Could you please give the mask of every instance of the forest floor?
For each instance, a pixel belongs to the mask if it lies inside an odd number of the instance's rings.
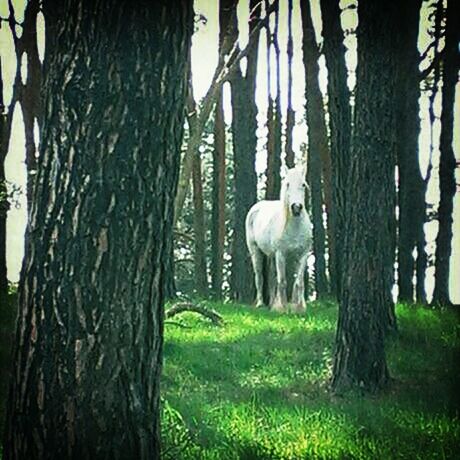
[[[459,459],[460,431],[459,405],[460,327],[459,319],[453,311],[401,305],[397,306],[399,332],[387,340],[387,359],[393,381],[389,389],[378,396],[364,396],[354,393],[338,396],[331,394],[328,384],[331,375],[337,307],[334,303],[311,302],[305,316],[278,314],[246,306],[206,304],[223,315],[225,323],[219,328],[196,314],[185,313],[173,319],[191,328],[180,327],[176,324],[166,324],[164,355],[165,359],[162,384],[163,416],[162,428],[164,458],[177,460],[196,459],[242,460],[274,459]]]

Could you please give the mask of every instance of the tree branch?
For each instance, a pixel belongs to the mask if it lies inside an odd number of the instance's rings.
[[[215,70],[211,84],[206,94],[203,99],[197,112],[194,129],[190,129],[190,135],[181,170],[175,204],[174,226],[176,226],[181,215],[186,196],[189,188],[193,159],[193,155],[199,154],[198,148],[201,142],[202,135],[206,124],[221,88],[226,81],[231,77],[232,73],[237,67],[242,59],[247,56],[260,29],[268,23],[269,16],[277,7],[279,0],[275,0],[273,4],[267,9],[264,19],[260,19],[250,32],[247,46],[244,49],[240,50],[238,40],[236,40],[227,58],[223,51],[219,56],[218,64]],[[227,32],[222,50],[227,49],[229,39],[229,35]]]
[[[181,313],[186,312],[192,312],[197,313],[211,320],[212,323],[216,325],[220,325],[224,322],[222,316],[215,311],[198,304],[198,305],[188,302],[180,302],[175,304],[165,312],[165,318],[169,319]]]

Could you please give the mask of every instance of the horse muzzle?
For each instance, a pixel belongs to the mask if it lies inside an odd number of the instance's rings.
[[[303,205],[299,203],[295,203],[291,205],[291,209],[292,213],[294,216],[298,216],[300,215],[303,208]]]

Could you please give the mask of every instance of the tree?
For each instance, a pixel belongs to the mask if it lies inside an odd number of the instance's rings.
[[[116,8],[107,0],[100,1],[97,9],[87,8],[81,0],[66,0],[58,4],[49,0],[43,3],[48,34],[52,36],[45,58],[44,109],[40,162],[33,201],[25,263],[19,293],[19,312],[4,450],[4,459],[80,458],[85,459],[119,457],[136,459],[159,458],[159,379],[161,367],[165,265],[171,244],[174,193],[177,181],[187,76],[186,56],[193,24],[191,2],[177,2],[174,10],[167,1],[118,2]]]
[[[460,61],[458,55],[458,45],[460,37],[459,5],[454,2],[449,2],[447,7],[445,49],[443,54],[444,66],[443,80],[440,149],[441,153],[439,170],[440,188],[440,200],[438,212],[439,227],[436,241],[435,264],[435,288],[433,294],[433,303],[446,305],[451,303],[449,296],[450,259],[452,246],[452,223],[453,201],[456,190],[455,170],[456,166],[456,161],[453,149],[454,107],[455,95],[455,88],[458,81],[458,74],[460,66]]]
[[[205,234],[205,219],[204,212],[203,189],[202,180],[203,182],[201,159],[199,155],[195,155],[193,162],[192,180],[193,186],[194,221],[195,245],[194,260],[195,258],[195,274],[196,286],[198,294],[202,296],[206,295],[208,290],[207,273],[207,268],[205,250],[206,241]]]
[[[325,252],[325,234],[323,222],[323,199],[321,178],[322,174],[322,166],[321,157],[328,156],[328,150],[327,135],[322,96],[319,85],[319,66],[318,62],[319,54],[312,22],[309,0],[300,0],[303,32],[303,59],[306,81],[306,95],[307,103],[306,110],[309,142],[308,167],[307,177],[311,192],[313,235],[313,245],[315,257],[315,286],[318,297],[324,297],[328,292],[328,287],[326,275]]]
[[[384,2],[360,2],[358,6],[359,23],[357,32],[358,48],[356,103],[350,164],[345,192],[347,196],[346,209],[341,211],[345,217],[344,242],[343,284],[340,300],[332,383],[334,390],[339,391],[345,388],[354,387],[373,392],[386,386],[389,378],[385,355],[384,341],[388,310],[390,310],[393,269],[393,258],[391,252],[391,242],[394,238],[395,193],[394,174],[395,127],[393,117],[395,77],[396,27],[397,5]]]
[[[255,169],[255,159],[257,143],[256,131],[257,127],[257,108],[255,100],[255,88],[258,52],[258,31],[254,37],[254,32],[260,20],[260,4],[258,0],[250,0],[250,13],[249,34],[253,33],[254,38],[250,43],[247,58],[246,75],[242,73],[240,66],[234,68],[230,78],[232,105],[232,125],[234,160],[234,179],[235,201],[232,252],[232,265],[231,284],[232,295],[236,300],[248,302],[253,300],[254,294],[254,286],[250,259],[245,240],[245,219],[248,211],[257,200],[257,179]],[[230,27],[229,34],[232,43],[237,43],[238,31],[236,15],[233,15],[233,23]]]
[[[212,249],[211,264],[211,282],[212,292],[215,297],[220,299],[222,296],[223,272],[223,262],[225,238],[225,214],[226,180],[225,176],[226,168],[226,143],[225,126],[222,89],[220,89],[217,95],[217,100],[215,112],[214,133],[213,168],[212,185],[212,206],[211,229],[211,245]],[[232,13],[231,4],[228,0],[219,0],[219,56],[224,56],[228,54],[229,43],[225,41],[225,36],[227,32]],[[224,49],[224,42],[227,49]]]
[[[11,125],[5,112],[4,114],[3,87],[3,79],[1,62],[0,58],[0,299],[6,299],[8,288],[6,253],[6,226],[7,214],[9,207],[7,192],[5,172],[5,161],[8,148]]]
[[[341,27],[339,1],[320,0],[323,23],[323,49],[326,60],[326,64],[328,71],[328,108],[330,120],[331,170],[332,192],[332,205],[328,213],[328,226],[333,230],[333,237],[329,241],[331,259],[329,266],[331,280],[331,289],[340,299],[341,285],[341,277],[344,272],[342,267],[343,251],[342,247],[346,204],[346,182],[349,169],[351,134],[351,117],[350,92],[347,83],[348,74],[345,59],[344,33]]]
[[[267,150],[266,193],[266,199],[271,200],[275,200],[279,198],[281,186],[281,177],[280,173],[282,161],[281,158],[281,140],[282,128],[280,70],[280,51],[278,38],[279,28],[279,1],[273,3],[275,10],[275,27],[272,35],[268,24],[266,29],[267,43],[267,79],[268,89],[267,93],[268,97],[267,124]],[[276,93],[274,99],[271,93],[271,67],[270,50],[272,46],[275,52],[276,74]],[[266,0],[266,7],[268,10],[269,1]]]
[[[419,82],[420,78],[419,65],[419,56],[417,45],[419,26],[419,13],[421,4],[421,0],[412,0],[403,4],[398,18],[400,30],[401,44],[399,48],[398,63],[400,67],[398,74],[398,103],[396,112],[398,120],[397,140],[398,152],[399,192],[398,261],[398,276],[399,298],[402,301],[414,302],[414,290],[413,279],[416,267],[413,255],[416,246],[418,233],[425,223],[425,208],[424,183],[419,164],[418,153],[418,141],[420,125],[418,100],[420,96]]]
[[[292,69],[293,49],[292,26],[292,18],[293,2],[292,0],[288,0],[288,29],[287,52],[288,79],[287,84],[287,102],[286,125],[286,135],[285,152],[286,166],[291,169],[294,165],[295,156],[292,145],[293,130],[295,122],[295,113],[292,106],[292,88],[293,84]]]

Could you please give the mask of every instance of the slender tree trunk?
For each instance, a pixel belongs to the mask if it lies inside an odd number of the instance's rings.
[[[222,95],[221,94],[219,100],[216,106],[214,133],[213,170],[213,195],[212,210],[211,243],[212,252],[211,263],[211,277],[212,291],[215,298],[222,299],[223,271],[223,263],[225,236],[225,201],[226,191],[225,186],[226,182],[225,177],[226,166],[225,153],[226,148],[224,115]]]
[[[215,112],[214,131],[213,172],[212,195],[211,242],[211,283],[213,296],[218,299],[222,298],[223,272],[224,263],[225,227],[226,169],[226,139],[222,89],[218,93]],[[225,38],[232,14],[232,0],[219,0],[219,55],[223,56],[229,53],[229,49],[224,49]]]
[[[266,28],[266,40],[267,46],[266,50],[267,70],[267,97],[268,101],[267,112],[267,158],[266,181],[266,188],[265,195],[266,199],[273,200],[278,198],[279,196],[281,185],[281,178],[280,174],[281,166],[281,161],[280,152],[275,150],[275,140],[274,109],[275,103],[271,94],[271,64],[270,53],[273,43],[269,23]],[[266,9],[268,4],[268,0],[266,0]]]
[[[183,1],[174,8],[166,1],[119,2],[115,9],[112,2],[101,0],[97,9],[85,8],[82,1],[67,0],[57,4],[50,0],[43,2],[46,23],[56,38],[46,56],[44,90],[44,112],[40,160],[29,226],[29,240],[20,288],[18,325],[3,455],[5,459],[159,459],[159,383],[162,351],[165,266],[171,243],[174,193],[177,180],[186,86],[186,56],[193,25],[191,3]]]
[[[258,32],[256,33],[247,57],[247,67],[246,76],[242,75],[240,68],[236,67],[231,77],[232,115],[232,124],[234,159],[235,203],[232,250],[231,289],[233,298],[240,301],[249,302],[254,299],[254,289],[253,276],[249,253],[246,246],[245,237],[245,219],[248,211],[257,200],[257,179],[255,169],[255,161],[257,142],[256,132],[257,128],[257,108],[255,100],[255,87],[258,51]],[[250,0],[251,20],[249,27],[250,33],[255,28],[260,16],[260,5],[258,0]],[[233,16],[235,23],[231,28],[233,35],[231,42],[235,42],[238,35],[238,29],[236,23],[236,16]]]
[[[23,51],[27,56],[27,79],[25,84],[22,88],[20,100],[24,124],[26,155],[27,179],[27,202],[28,208],[30,211],[34,182],[38,166],[37,159],[37,148],[34,133],[35,122],[39,122],[41,118],[40,96],[41,78],[41,64],[39,59],[36,24],[40,6],[39,0],[30,0],[26,6],[23,27],[23,34],[21,38],[21,48],[20,55]]]
[[[6,231],[7,213],[9,208],[9,204],[7,196],[7,192],[5,172],[5,162],[8,149],[10,130],[8,127],[8,122],[3,100],[3,78],[1,58],[0,59],[0,307],[3,300],[7,298],[8,286],[6,254]]]
[[[197,293],[201,296],[206,296],[208,291],[207,272],[205,249],[206,244],[205,239],[205,222],[204,211],[203,190],[201,166],[201,159],[199,155],[194,155],[193,170],[192,176],[193,188],[194,222],[195,244],[194,262],[195,260],[195,277]]]
[[[321,158],[328,154],[327,138],[322,96],[319,85],[319,66],[318,62],[319,54],[312,22],[309,0],[301,0],[301,9],[303,33],[303,58],[306,80],[306,95],[307,103],[306,110],[309,142],[308,169],[307,178],[309,183],[311,194],[313,233],[313,244],[315,259],[315,286],[318,298],[324,297],[328,292],[328,286],[326,274],[325,253],[325,232],[323,222],[323,201],[321,177],[322,167]]]
[[[278,40],[279,18],[279,1],[275,6],[275,27],[272,35],[268,26],[266,30],[267,36],[267,65],[268,99],[267,126],[268,131],[267,146],[266,199],[271,200],[279,199],[281,184],[281,176],[280,174],[282,161],[281,158],[281,128],[280,85],[280,52]],[[276,73],[276,93],[274,99],[271,93],[271,79],[270,50],[272,46],[275,52]],[[266,5],[266,9],[269,3],[267,0]]]
[[[398,128],[397,132],[398,140],[399,202],[398,273],[399,301],[414,302],[414,288],[413,279],[415,271],[415,260],[413,254],[421,227],[423,228],[425,207],[424,184],[419,165],[418,152],[418,140],[420,125],[418,100],[420,95],[419,84],[419,55],[417,46],[419,23],[420,0],[411,0],[402,6],[399,18],[401,31],[401,44],[399,50],[398,62],[400,66],[397,89],[399,93],[397,108]]]
[[[449,2],[447,9],[446,34],[445,42],[441,124],[440,147],[441,153],[439,171],[440,193],[440,200],[438,212],[439,226],[436,242],[435,261],[435,286],[433,296],[433,304],[447,305],[451,303],[449,295],[450,259],[452,248],[452,241],[453,201],[456,190],[456,182],[455,175],[456,161],[453,149],[454,112],[455,88],[458,81],[458,75],[460,64],[458,53],[458,46],[460,35],[460,8],[456,2]]]
[[[337,392],[350,386],[373,392],[385,387],[389,378],[385,355],[384,342],[393,278],[391,243],[394,238],[395,191],[394,176],[395,123],[392,112],[394,105],[396,35],[398,6],[383,2],[360,2],[358,6],[359,22],[357,34],[358,40],[358,59],[355,118],[349,175],[346,185],[347,202],[345,213],[343,288],[340,302],[332,385]]]
[[[292,71],[293,47],[292,28],[292,18],[293,2],[292,0],[288,0],[288,30],[287,53],[288,78],[287,87],[287,105],[286,128],[286,138],[285,153],[286,166],[290,168],[294,167],[295,157],[292,145],[293,131],[295,120],[295,113],[292,106],[292,88],[293,84]]]
[[[345,59],[344,35],[340,21],[339,0],[320,0],[323,26],[323,50],[325,55],[328,72],[328,105],[330,121],[331,169],[332,195],[332,206],[328,213],[328,224],[333,232],[333,238],[330,238],[329,245],[333,248],[330,254],[329,272],[330,272],[331,289],[340,299],[343,271],[343,237],[345,229],[344,225],[346,204],[346,182],[349,169],[350,156],[351,122],[350,92],[347,83],[347,69]]]

